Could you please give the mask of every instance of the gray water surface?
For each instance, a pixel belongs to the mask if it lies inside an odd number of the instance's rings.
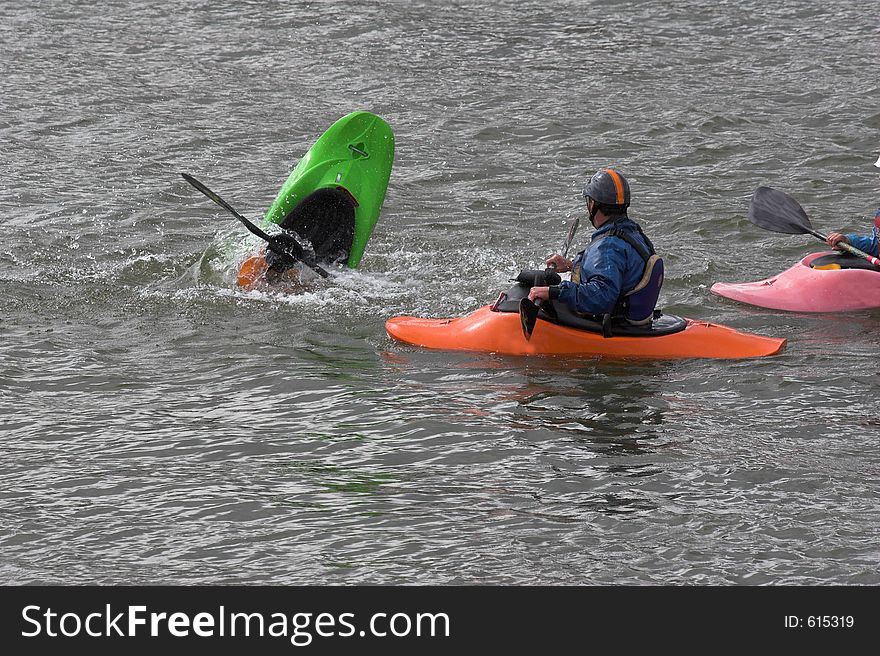
[[[823,245],[811,237],[763,232],[746,220],[749,197],[762,183],[788,191],[801,202],[818,230],[867,231],[877,199],[880,128],[877,11],[861,2],[573,2],[285,2],[63,2],[0,3],[0,472],[0,581],[5,583],[194,584],[880,584],[880,446],[876,376],[880,312],[813,317],[751,308],[709,294],[713,282],[756,280],[780,271]],[[629,177],[633,192],[631,216],[642,224],[667,262],[664,310],[789,340],[781,355],[759,360],[654,362],[516,358],[417,350],[390,341],[383,322],[394,315],[459,316],[493,300],[520,268],[534,268],[559,247],[582,204],[580,189],[591,172],[610,164]],[[358,271],[340,271],[301,294],[245,292],[235,287],[236,265],[259,244],[240,224],[185,183],[178,172],[191,172],[251,219],[262,217],[293,165],[332,121],[360,108],[380,114],[395,129],[397,154],[383,212]],[[585,244],[590,228],[583,218],[575,247]]]

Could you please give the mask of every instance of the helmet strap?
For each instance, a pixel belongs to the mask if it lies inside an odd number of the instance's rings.
[[[588,198],[587,203],[589,218],[590,222],[594,228],[596,227],[595,222],[595,216],[599,209],[599,203],[592,198]]]

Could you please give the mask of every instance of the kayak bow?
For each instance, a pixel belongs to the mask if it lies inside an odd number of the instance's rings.
[[[828,252],[821,252],[808,255],[793,266],[777,275],[759,281],[742,283],[715,283],[711,288],[712,293],[726,298],[764,308],[797,312],[844,312],[880,308],[880,273],[876,269],[858,268],[854,265],[861,261],[856,258]],[[831,264],[824,268],[813,268],[819,258],[836,261],[838,265]]]

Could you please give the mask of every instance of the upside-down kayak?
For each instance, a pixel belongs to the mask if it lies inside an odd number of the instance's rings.
[[[844,312],[880,308],[880,270],[862,258],[840,253],[822,252],[808,255],[793,266],[777,275],[759,281],[742,283],[715,283],[711,288],[711,292],[723,297],[764,308],[798,312]]]
[[[323,263],[343,263],[351,268],[356,268],[362,257],[368,240],[377,222],[386,193],[394,159],[395,142],[393,133],[388,123],[378,116],[367,111],[357,111],[342,117],[327,129],[294,167],[265,216],[265,222],[277,224],[311,246],[316,261]],[[238,285],[250,287],[269,267],[261,253],[246,259],[239,268]]]
[[[528,287],[518,284],[506,292],[495,304],[483,307],[464,317],[448,319],[429,319],[403,316],[390,318],[386,323],[386,330],[391,337],[401,342],[430,349],[471,351],[519,356],[524,355],[670,359],[701,358],[739,359],[773,355],[782,349],[787,340],[760,336],[738,331],[726,326],[669,315],[660,315],[648,326],[615,326],[610,337],[604,337],[602,324],[575,315],[564,303],[553,302],[555,318],[542,312],[529,341],[525,338],[517,309],[519,299],[528,295]]]

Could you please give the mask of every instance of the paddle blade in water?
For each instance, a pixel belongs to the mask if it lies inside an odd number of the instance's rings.
[[[754,193],[748,213],[748,219],[760,227],[771,231],[788,234],[812,234],[812,227],[804,210],[796,200],[784,192],[768,187],[759,187]]]
[[[523,334],[526,340],[530,339],[536,324],[540,308],[533,302],[527,298],[521,298],[519,306],[519,311]]]

